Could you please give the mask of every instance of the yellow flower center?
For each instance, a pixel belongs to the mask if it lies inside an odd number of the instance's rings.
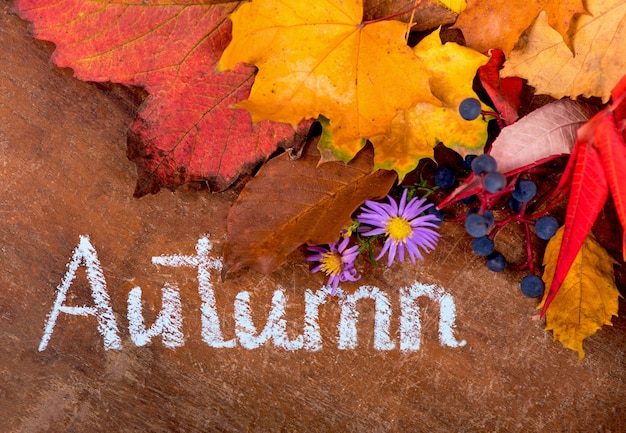
[[[323,255],[321,262],[321,269],[326,275],[330,276],[334,276],[339,274],[342,270],[342,266],[341,255],[337,253],[333,252],[328,252]]]
[[[392,217],[387,224],[386,230],[390,238],[396,243],[402,242],[412,234],[413,230],[408,220],[400,217]]]

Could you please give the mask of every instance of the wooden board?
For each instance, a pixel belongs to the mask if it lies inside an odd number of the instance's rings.
[[[224,245],[226,213],[236,197],[232,192],[217,194],[190,191],[164,192],[137,200],[132,197],[136,171],[125,156],[126,130],[139,103],[138,93],[114,86],[98,86],[73,80],[71,71],[58,69],[48,61],[54,46],[33,40],[26,24],[13,14],[10,1],[0,1],[0,399],[2,432],[276,432],[380,432],[387,431],[442,432],[623,431],[626,424],[626,321],[621,317],[584,343],[587,357],[581,362],[532,319],[537,302],[520,296],[515,273],[491,274],[472,253],[459,225],[444,222],[439,248],[422,263],[372,269],[356,284],[346,284],[344,299],[327,299],[312,322],[313,297],[325,282],[322,276],[310,274],[302,250],[293,254],[288,263],[267,277],[247,271],[225,282],[219,281],[218,262]],[[148,329],[158,318],[163,287],[179,294],[182,324],[177,334],[142,339],[128,327],[142,316]],[[291,348],[271,340],[261,344],[245,333],[252,322],[261,333],[270,315],[273,295],[286,297],[284,320]],[[353,292],[378,297],[378,303],[367,298],[357,302],[357,334],[351,335],[350,296]],[[426,293],[412,309],[400,306],[402,288],[404,295]],[[128,312],[128,297],[141,288],[141,300]],[[453,311],[455,328],[440,327],[440,317],[450,318]],[[217,317],[225,346],[220,349],[213,318]],[[280,337],[279,321],[264,336]],[[198,262],[205,263],[210,281],[198,273]],[[78,265],[74,280],[70,281],[72,260]],[[316,339],[314,324],[318,323],[321,342]],[[177,296],[165,303],[175,309]],[[215,308],[211,309],[210,294],[215,294]],[[98,311],[73,309],[100,306]],[[250,318],[244,307],[249,296]],[[440,339],[439,329],[450,331]],[[68,296],[58,298],[65,287]]]

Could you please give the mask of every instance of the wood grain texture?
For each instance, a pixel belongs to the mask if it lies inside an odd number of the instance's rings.
[[[439,247],[423,264],[374,268],[358,283],[376,286],[388,294],[393,307],[392,330],[398,330],[398,289],[416,280],[445,287],[457,301],[457,335],[468,343],[460,348],[441,347],[437,339],[438,305],[426,300],[422,305],[423,333],[421,350],[406,354],[372,349],[373,304],[360,303],[359,346],[354,350],[338,350],[336,340],[340,308],[331,301],[319,310],[324,347],[319,352],[290,352],[268,345],[254,350],[209,348],[202,340],[196,274],[190,269],[156,269],[149,259],[162,254],[192,254],[197,238],[209,232],[216,254],[222,254],[228,208],[236,200],[233,193],[212,194],[194,191],[164,192],[137,200],[132,197],[135,180],[134,166],[126,159],[126,132],[140,97],[121,88],[101,88],[72,79],[70,70],[59,70],[48,61],[52,48],[29,37],[27,24],[13,15],[11,2],[0,0],[0,377],[0,432],[387,432],[465,432],[622,431],[625,424],[626,322],[622,317],[585,342],[586,358],[578,365],[574,354],[561,346],[531,318],[537,303],[517,295],[516,273],[492,274],[473,255],[459,225],[445,223]],[[61,316],[46,351],[37,351],[44,325],[74,248],[82,234],[89,234],[101,262],[123,343],[122,351],[105,351],[93,318]],[[280,285],[288,296],[287,315],[289,334],[301,332],[304,288],[319,289],[325,281],[320,275],[311,275],[301,252],[294,253],[282,268],[268,276],[248,272],[231,281],[214,285],[225,338],[234,338],[233,299],[242,290],[251,292],[253,316],[258,328],[264,325],[273,291]],[[167,350],[156,337],[149,346],[136,347],[129,338],[125,304],[128,293],[135,285],[143,288],[146,322],[152,323],[160,307],[159,290],[167,280],[180,286],[183,306],[185,346]],[[90,303],[88,286],[82,273],[71,287],[71,303]],[[514,248],[519,239],[515,233],[503,234]]]

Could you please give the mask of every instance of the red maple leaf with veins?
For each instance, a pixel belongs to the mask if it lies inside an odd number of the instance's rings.
[[[143,87],[149,94],[130,129],[128,156],[138,165],[139,177],[135,194],[139,196],[156,192],[162,187],[174,188],[190,181],[207,181],[214,190],[223,190],[232,184],[240,175],[266,159],[278,148],[296,146],[306,133],[311,122],[303,122],[297,131],[290,125],[264,121],[253,125],[247,111],[233,107],[235,103],[247,99],[256,71],[252,66],[240,65],[232,71],[216,72],[217,62],[231,38],[231,26],[228,15],[236,9],[238,3],[210,4],[183,2],[164,4],[158,0],[117,3],[87,0],[15,0],[20,17],[32,22],[33,33],[38,38],[54,42],[57,46],[52,58],[59,67],[73,68],[76,77],[84,81],[111,82]]]

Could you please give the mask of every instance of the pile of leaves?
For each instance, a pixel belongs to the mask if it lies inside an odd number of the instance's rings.
[[[618,175],[626,170],[624,131],[626,127],[626,59],[618,50],[626,41],[624,0],[578,0],[423,0],[419,1],[257,0],[246,2],[207,0],[14,0],[19,15],[32,23],[34,36],[57,44],[52,58],[57,66],[72,68],[77,78],[87,81],[120,83],[144,88],[149,93],[128,133],[128,157],[138,165],[137,197],[198,181],[221,192],[262,166],[243,189],[229,216],[223,277],[245,267],[268,274],[280,266],[291,252],[303,245],[335,243],[364,200],[379,199],[423,174],[424,161],[435,158],[435,149],[443,144],[461,158],[489,151],[509,180],[528,175],[544,163],[569,154],[569,162],[542,212],[569,196],[563,229],[549,242],[544,257],[546,290],[541,313],[557,339],[583,356],[582,340],[610,321],[619,306],[612,259],[589,233],[610,192],[622,225],[626,226],[626,180]],[[438,204],[440,209],[476,193],[482,186],[480,176],[469,175]],[[556,101],[538,108],[520,102],[527,89]],[[458,107],[465,100],[480,101],[480,116],[462,116]],[[575,101],[581,97],[596,99],[591,105]],[[444,35],[455,35],[455,42],[448,41]]]

